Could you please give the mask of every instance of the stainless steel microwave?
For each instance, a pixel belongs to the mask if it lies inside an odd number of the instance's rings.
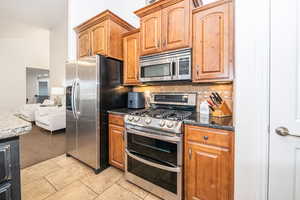
[[[191,75],[191,57],[192,59],[191,53],[191,49],[182,49],[180,50],[174,51],[166,53],[152,55],[148,56],[144,56],[140,57],[140,81],[143,82],[170,81],[191,80],[192,76]]]

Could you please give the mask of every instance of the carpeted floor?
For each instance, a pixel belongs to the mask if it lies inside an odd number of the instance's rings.
[[[25,168],[46,160],[56,157],[65,153],[66,151],[66,143],[65,132],[64,130],[53,132],[52,136],[51,133],[34,125],[31,132],[20,137],[20,150],[21,168]]]

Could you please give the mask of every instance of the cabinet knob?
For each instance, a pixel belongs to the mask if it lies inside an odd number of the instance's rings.
[[[204,140],[208,140],[210,138],[208,136],[204,136],[203,138]]]

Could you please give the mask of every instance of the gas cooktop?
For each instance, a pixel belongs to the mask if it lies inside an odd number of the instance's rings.
[[[189,111],[178,110],[164,109],[160,109],[148,108],[150,109],[145,109],[137,111],[131,113],[129,114],[133,116],[144,117],[150,117],[160,119],[164,119],[178,121],[182,121],[187,118],[193,113]]]
[[[164,131],[175,133],[182,133],[182,126],[183,120],[187,119],[188,117],[192,115],[191,109],[195,109],[196,105],[196,94],[191,93],[189,94],[184,93],[180,94],[176,93],[156,93],[151,96],[151,102],[152,107],[151,108],[135,111],[125,116],[125,122],[127,125],[153,129],[158,129]],[[173,109],[176,107],[178,109]]]

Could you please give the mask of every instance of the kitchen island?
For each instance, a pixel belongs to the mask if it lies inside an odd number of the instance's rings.
[[[32,124],[12,115],[6,114],[4,115],[0,115],[0,199],[7,200],[21,200],[20,179],[20,164],[19,141],[19,136],[28,133],[32,128]]]

